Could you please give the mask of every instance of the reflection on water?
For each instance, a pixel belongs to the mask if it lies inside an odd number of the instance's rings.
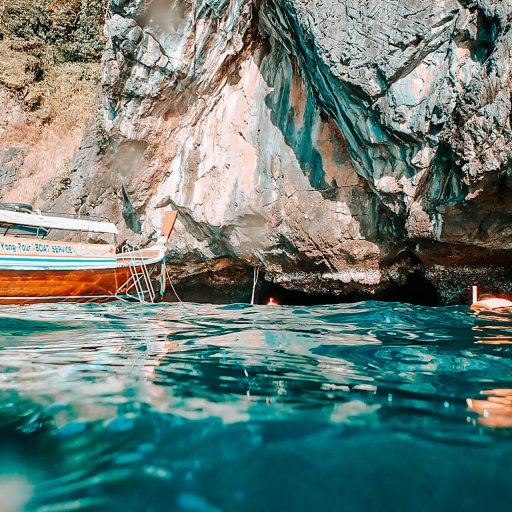
[[[494,312],[480,312],[474,316],[478,319],[473,328],[477,342],[485,344],[495,344],[500,345],[512,343],[512,314],[502,314]]]
[[[273,307],[182,305],[70,305],[0,308],[0,512],[90,510],[162,511],[317,510],[455,510],[506,509],[512,457],[512,317],[488,314],[472,315],[467,308],[431,308],[369,302],[349,305],[306,307]]]

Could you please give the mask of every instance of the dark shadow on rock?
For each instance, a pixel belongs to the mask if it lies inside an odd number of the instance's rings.
[[[139,215],[133,206],[126,190],[124,183],[121,188],[122,189],[123,205],[122,214],[125,221],[127,225],[134,233],[141,234],[142,230],[141,228],[142,226]]]

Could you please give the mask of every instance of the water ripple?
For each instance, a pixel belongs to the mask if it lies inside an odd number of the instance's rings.
[[[509,495],[502,492],[512,474],[512,317],[491,314],[475,316],[466,307],[428,308],[400,304],[368,303],[310,307],[212,306],[191,304],[146,306],[118,304],[0,307],[0,511],[135,510],[217,511],[274,509],[315,510],[344,506],[347,510],[378,510],[385,496],[390,509],[423,510],[417,503],[428,503],[429,510],[453,510],[449,504],[464,503],[464,510],[479,510],[483,505],[503,509]]]

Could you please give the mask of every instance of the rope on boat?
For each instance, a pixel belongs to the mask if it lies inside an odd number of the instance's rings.
[[[174,294],[179,302],[181,303],[183,302],[177,293],[170,275],[170,273],[167,267],[168,266],[164,266],[167,279],[169,283]]]
[[[254,305],[255,299],[255,292],[258,279],[259,275],[259,269],[260,268],[256,267],[254,269],[254,275],[253,284],[251,301],[251,305]]]

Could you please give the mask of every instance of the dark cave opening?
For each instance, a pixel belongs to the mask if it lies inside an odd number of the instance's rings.
[[[281,305],[300,305],[307,306],[327,304],[349,303],[370,300],[390,302],[399,302],[427,306],[435,306],[439,304],[439,297],[436,288],[426,280],[422,274],[414,273],[409,275],[405,284],[388,286],[384,290],[373,293],[366,291],[359,291],[346,294],[339,294],[309,293],[287,289],[275,283],[264,282],[259,289],[258,297],[260,304],[267,304],[271,297]]]
[[[356,291],[348,293],[308,293],[303,291],[291,290],[278,284],[267,281],[260,277],[255,291],[255,304],[266,305],[272,297],[279,305],[294,306],[309,306],[327,304],[351,303],[368,300],[374,300],[390,302],[398,302],[428,306],[437,306],[440,302],[436,288],[419,272],[410,274],[404,284],[390,285],[374,292],[370,291]],[[180,281],[174,285],[181,300],[188,302],[219,304],[238,303],[250,303],[252,294],[253,278],[252,268],[248,268],[246,272],[241,272],[240,268],[229,278],[229,272],[224,271],[221,276],[214,273],[200,275],[186,281]],[[170,289],[164,300],[173,302],[177,301],[176,297]]]
[[[279,305],[308,306],[327,304],[333,304],[352,301],[346,301],[346,297],[332,294],[312,293],[290,290],[274,283],[264,282],[260,289],[258,294],[259,304],[267,304],[272,297]]]
[[[440,304],[439,295],[434,285],[427,280],[422,273],[413,273],[408,276],[405,284],[392,286],[386,289],[386,291],[379,296],[379,300],[391,302],[402,302],[416,305],[431,306],[436,306]]]

